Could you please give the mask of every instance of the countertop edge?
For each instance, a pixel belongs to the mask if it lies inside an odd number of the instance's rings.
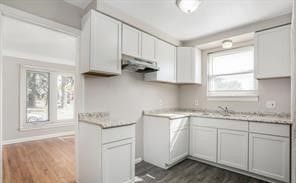
[[[236,120],[250,122],[266,123],[275,124],[289,125],[293,125],[293,122],[288,120],[282,119],[284,120],[276,119],[272,120],[262,119],[263,120],[257,119],[251,119],[254,117],[237,118],[239,117],[232,117],[226,116],[228,117],[211,116],[207,116],[195,114],[189,113],[191,114],[185,114],[181,117],[182,114],[178,114],[183,112],[177,112],[176,115],[180,115],[176,117],[168,116],[163,115],[159,114],[148,113],[144,112],[143,115],[146,116],[160,117],[163,118],[172,119],[170,120],[186,117],[195,117],[206,118],[217,119],[232,120]],[[175,112],[171,112],[169,113],[173,113]],[[165,114],[164,112],[163,114]],[[263,116],[262,118],[264,118]]]
[[[105,127],[104,125],[99,123],[86,120],[80,120],[77,122],[82,122],[98,126],[102,128],[103,129],[107,129],[119,127],[134,125],[137,123],[135,122],[133,122],[121,124],[109,126]]]

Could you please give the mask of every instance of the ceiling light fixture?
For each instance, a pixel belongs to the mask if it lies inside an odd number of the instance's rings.
[[[232,48],[233,44],[232,40],[225,40],[223,41],[222,42],[222,48],[227,49]]]
[[[187,13],[191,13],[195,11],[199,6],[202,2],[202,0],[177,0],[176,3],[176,4],[182,12]]]

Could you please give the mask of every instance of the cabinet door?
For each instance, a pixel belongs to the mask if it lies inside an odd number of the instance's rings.
[[[157,60],[156,59],[156,53],[155,55],[156,46],[156,38],[152,36],[142,32],[142,38],[141,36],[142,44],[141,43],[142,52],[141,50],[142,55],[141,55],[144,60],[153,61]]]
[[[103,183],[112,183],[133,182],[135,169],[135,149],[134,138],[124,140],[103,145],[102,156],[102,167]]]
[[[158,40],[156,45],[156,53],[157,63],[160,69],[157,73],[158,74],[157,79],[157,80],[167,82],[176,82],[176,47],[165,42],[160,40]]]
[[[177,83],[182,83],[197,84],[201,84],[201,52],[200,50],[196,48],[186,47],[177,47]]]
[[[90,69],[93,73],[99,71],[103,73],[121,74],[121,23],[111,18],[97,12],[93,11],[92,10],[91,19],[91,59]],[[87,60],[83,60],[83,62],[85,61]]]
[[[188,125],[182,125],[184,124],[183,122],[187,123],[189,119],[185,118],[183,119],[177,119],[180,125],[178,125],[182,128],[177,129],[174,127],[176,129],[171,130],[170,135],[170,163],[173,163],[187,156],[188,155],[189,147],[189,131]],[[172,121],[169,123],[172,124]]]
[[[275,136],[250,133],[249,136],[249,171],[257,174],[272,178],[286,182],[289,182],[290,156],[290,145],[289,138]]]
[[[138,58],[142,57],[141,56],[141,32],[138,30],[129,26],[125,25],[123,25],[122,31],[122,53],[126,55]]]
[[[217,148],[217,129],[213,128],[201,127],[193,125],[190,128],[190,155],[198,158],[214,162],[216,162]]]
[[[263,78],[268,78],[287,77],[291,75],[291,64],[290,43],[291,38],[290,33],[291,27],[291,25],[284,26],[264,31],[256,33],[255,39],[256,39],[255,51],[256,71],[256,76],[258,79]]]
[[[193,49],[189,47],[178,47],[177,50],[177,82],[180,83],[191,83],[193,80]]]
[[[218,158],[217,162],[221,164],[240,169],[245,170],[249,169],[248,168],[248,132],[235,131],[231,130],[223,130],[219,129],[218,132]]]

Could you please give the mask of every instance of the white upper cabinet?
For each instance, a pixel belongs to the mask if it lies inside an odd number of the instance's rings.
[[[150,35],[140,31],[127,25],[123,24],[122,31],[122,53],[125,55],[144,60],[149,61],[156,61],[156,52],[155,54],[156,48],[156,38]]]
[[[201,84],[201,52],[200,50],[196,48],[186,47],[177,47],[177,83],[192,84]]]
[[[156,40],[158,40],[154,37],[150,35],[143,32],[142,32],[141,36],[142,35],[141,39],[142,43],[141,46],[142,59],[150,61],[156,61]]]
[[[255,38],[255,62],[256,78],[259,79],[275,78],[284,77],[291,77],[291,56],[290,52],[291,36],[291,25],[287,25],[271,29],[265,31],[257,32]]]
[[[176,47],[163,41],[157,39],[156,44],[156,59],[159,69],[159,71],[146,74],[145,75],[145,80],[152,81],[175,83],[176,81]]]
[[[138,58],[141,58],[141,31],[138,30],[127,25],[123,24],[122,29],[122,53],[126,55]]]
[[[107,75],[117,75],[121,74],[121,22],[115,20],[96,11],[92,10],[84,16],[82,20],[81,46],[80,69],[82,73],[96,74]]]

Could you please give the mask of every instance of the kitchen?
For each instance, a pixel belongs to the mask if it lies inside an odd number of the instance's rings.
[[[265,2],[222,2],[201,0],[152,2],[116,1],[66,1],[72,6],[79,7],[81,18],[81,31],[79,35],[79,57],[76,61],[75,68],[76,87],[75,114],[79,113],[74,125],[75,135],[76,181],[85,183],[100,182],[112,183],[127,182],[295,182],[294,124],[295,102],[295,56],[295,23],[295,2],[290,0]],[[227,12],[230,6],[234,12]],[[214,12],[220,12],[219,19]],[[220,24],[223,17],[225,25]],[[207,23],[207,19],[212,20],[211,24]],[[18,6],[5,2],[9,6]]]

